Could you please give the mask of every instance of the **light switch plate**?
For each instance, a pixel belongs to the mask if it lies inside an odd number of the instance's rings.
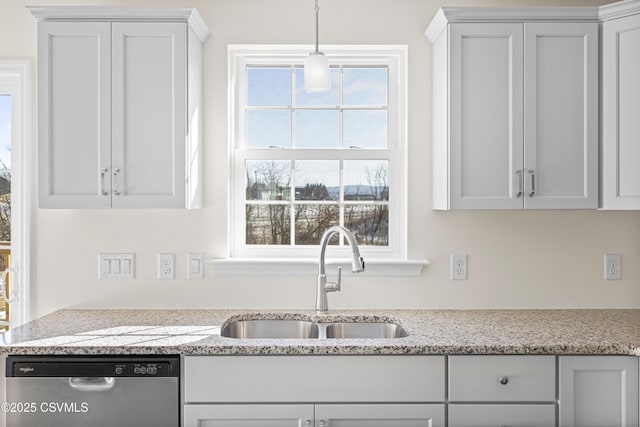
[[[196,280],[204,278],[204,255],[201,253],[188,253],[187,256],[187,278],[190,280]]]
[[[111,280],[116,279],[135,279],[135,254],[129,253],[100,253],[98,257],[98,264],[99,278]]]

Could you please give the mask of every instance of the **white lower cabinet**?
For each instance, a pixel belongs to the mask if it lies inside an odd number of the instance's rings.
[[[311,427],[314,419],[314,405],[295,404],[283,405],[251,405],[247,404],[233,405],[223,405],[208,404],[204,405],[186,405],[184,412],[184,427],[303,427]]]
[[[184,427],[391,427],[444,427],[444,404],[335,404],[327,405],[293,404],[289,405],[271,404],[254,405],[250,404],[228,405],[207,404],[209,405],[185,405]]]
[[[561,356],[559,366],[559,401],[560,427],[638,427],[639,406],[638,395],[638,358],[634,356]]]
[[[309,356],[189,356],[184,359],[184,427],[405,427],[445,427],[445,356],[405,356],[383,355],[359,356]]]
[[[491,356],[449,356],[449,386],[448,427],[454,427],[554,427],[556,423],[556,356]]]
[[[517,404],[513,405],[497,404],[451,404],[449,407],[449,418],[448,425],[451,427],[522,427],[554,427],[556,424],[556,408],[555,404]]]

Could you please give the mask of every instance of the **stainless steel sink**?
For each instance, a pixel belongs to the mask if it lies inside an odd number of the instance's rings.
[[[410,335],[402,326],[392,322],[340,321],[336,322],[318,323],[310,320],[280,319],[248,319],[246,320],[231,320],[224,325],[221,331],[221,337],[241,339],[380,339],[401,338]]]
[[[317,324],[309,321],[299,320],[254,319],[256,320],[240,320],[230,322],[223,327],[221,331],[221,336],[230,338],[247,339],[299,339],[318,338],[319,334],[319,329]]]
[[[334,323],[326,325],[326,338],[349,339],[399,338],[408,336],[407,330],[398,325],[393,323],[362,323],[358,322],[348,323]]]

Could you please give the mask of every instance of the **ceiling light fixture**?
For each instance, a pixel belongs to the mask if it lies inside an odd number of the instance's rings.
[[[328,58],[323,54],[325,53],[319,51],[319,11],[318,0],[315,0],[316,39],[315,46],[315,51],[309,54],[309,56],[304,59],[304,88],[306,92],[321,92],[330,90],[330,75]]]

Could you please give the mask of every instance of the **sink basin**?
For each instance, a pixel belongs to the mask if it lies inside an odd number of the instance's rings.
[[[286,320],[259,319],[255,320],[240,320],[231,322],[224,326],[221,332],[221,336],[230,338],[249,339],[299,339],[318,338],[319,334],[319,330],[318,325],[310,321],[298,320]]]
[[[399,325],[392,323],[383,323],[333,323],[326,326],[326,338],[366,339],[385,338],[399,338],[408,336],[407,331]]]

